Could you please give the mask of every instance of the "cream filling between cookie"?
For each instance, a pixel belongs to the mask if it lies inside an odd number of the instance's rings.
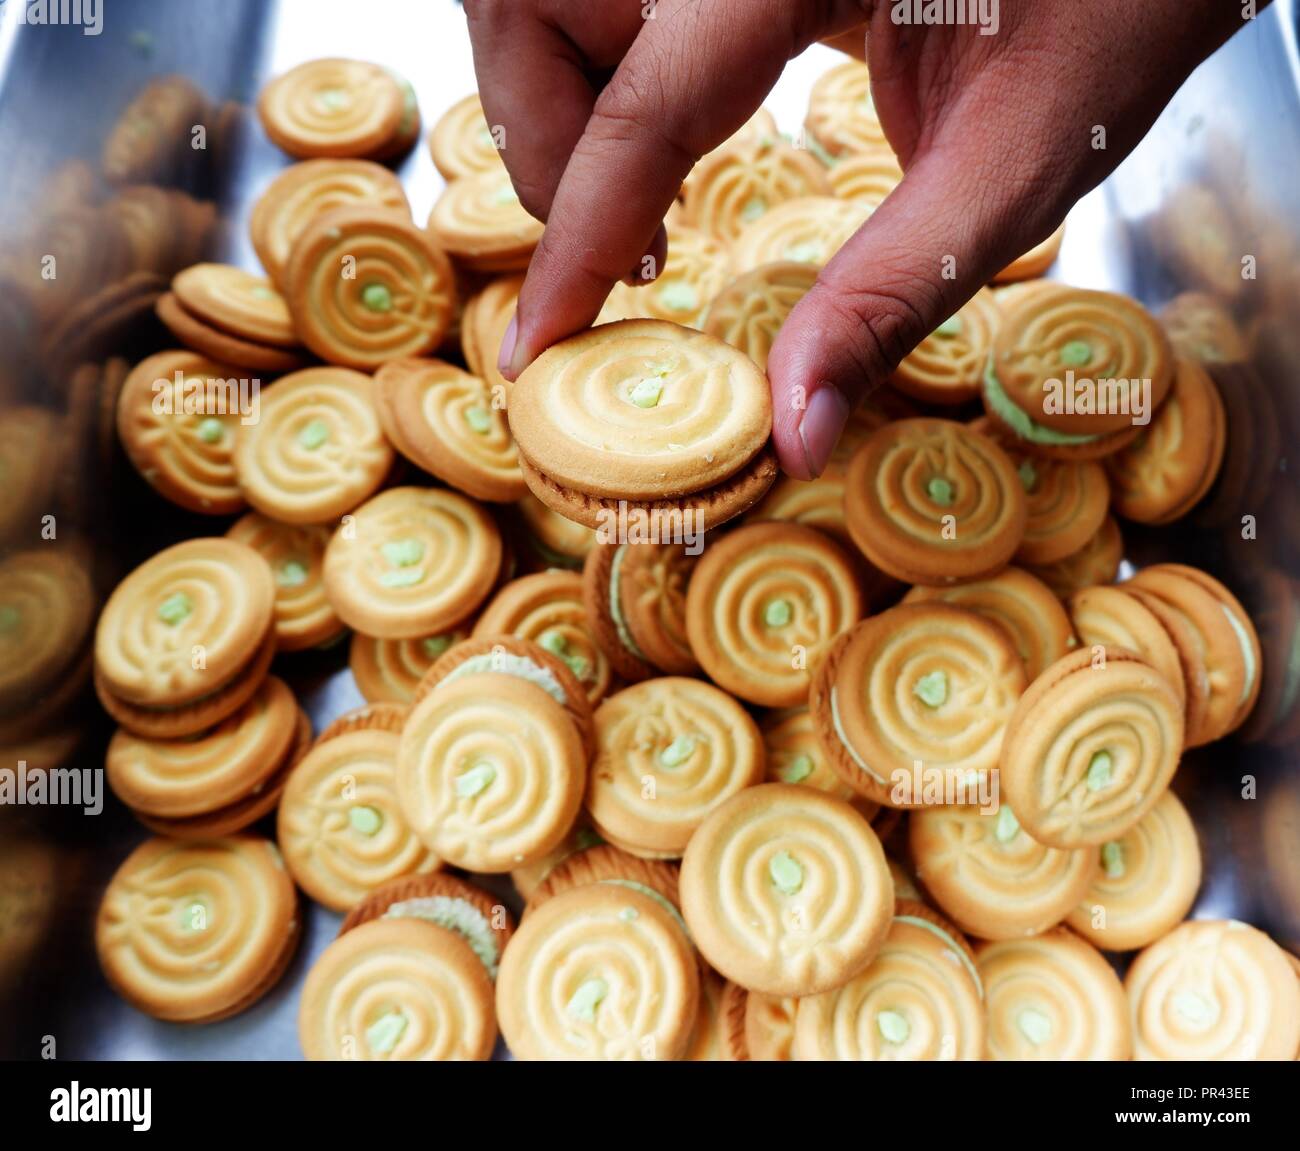
[[[621,644],[638,659],[644,660],[644,656],[633,637],[621,609],[621,602],[619,590],[620,573],[627,545],[618,545],[611,563],[608,595],[610,616]]]
[[[541,688],[563,706],[568,706],[568,697],[558,678],[548,669],[540,666],[527,657],[503,651],[470,657],[446,675],[440,682],[439,686],[447,684],[465,676],[483,673],[497,673],[511,675],[525,680]]]
[[[1238,706],[1244,705],[1252,692],[1257,672],[1253,648],[1248,633],[1235,614],[1227,605],[1220,605],[1232,628],[1240,646],[1245,666],[1244,683]]]
[[[1000,419],[1020,438],[1033,443],[1052,445],[1074,445],[1092,443],[1103,437],[1096,435],[1087,435],[1066,433],[1038,424],[1008,396],[996,375],[993,366],[993,359],[991,354],[984,375],[984,394],[990,406]]]
[[[975,964],[952,936],[946,931],[927,920],[919,917],[905,915],[895,916],[895,922],[901,922],[924,929],[939,938],[963,965],[974,980],[980,999],[984,998],[983,984]]]
[[[887,786],[886,781],[873,771],[851,745],[843,727],[838,706],[837,689],[833,687],[830,696],[833,729],[838,739],[855,763],[874,780],[882,786]]]
[[[468,900],[449,896],[428,896],[395,902],[386,909],[382,919],[413,918],[429,922],[455,932],[464,938],[494,980],[497,976],[500,954],[496,934],[486,916]]]

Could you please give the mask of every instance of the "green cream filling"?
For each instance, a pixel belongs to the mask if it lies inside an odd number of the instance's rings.
[[[212,417],[202,419],[197,428],[197,434],[204,443],[213,444],[220,442],[223,438],[225,433],[224,426],[220,420]]]
[[[953,315],[946,320],[935,329],[935,334],[942,337],[953,337],[961,335],[964,328],[963,321],[960,315]]]
[[[589,1023],[594,1023],[596,1010],[607,995],[609,990],[607,983],[601,978],[593,978],[583,982],[574,993],[566,1005],[566,1011],[572,1018]]]
[[[903,915],[895,917],[895,922],[901,922],[924,929],[940,939],[957,957],[975,982],[981,1001],[984,997],[983,985],[975,964],[952,936],[941,928],[927,920],[919,917]]]
[[[954,501],[955,492],[953,484],[946,478],[937,476],[930,479],[927,485],[927,494],[934,503],[943,507],[951,507]]]
[[[769,602],[765,607],[763,615],[764,623],[767,627],[778,628],[787,626],[791,621],[793,614],[792,607],[788,600],[782,599],[777,599]]]
[[[857,766],[879,784],[884,787],[887,783],[870,768],[853,747],[848,739],[843,727],[838,705],[837,688],[832,687],[831,694],[831,707],[833,728],[838,739]]]
[[[18,629],[22,618],[20,610],[12,605],[1,605],[0,610],[0,634],[10,634]]]
[[[430,896],[395,902],[385,912],[383,918],[413,918],[426,921],[455,932],[463,937],[483,964],[492,978],[496,978],[500,956],[497,937],[489,921],[480,910],[467,900],[446,896]]]
[[[590,664],[586,657],[570,650],[569,640],[558,630],[550,629],[542,634],[537,641],[543,648],[560,658],[580,680],[585,680],[590,672]]]
[[[424,578],[424,568],[412,567],[388,571],[381,574],[379,578],[380,584],[387,588],[401,588],[413,586]]]
[[[301,586],[306,582],[309,574],[308,567],[298,560],[289,560],[280,564],[275,574],[275,581],[278,587],[293,588]]]
[[[518,202],[518,196],[511,182],[507,179],[498,185],[492,197],[494,203],[500,205],[506,205]]]
[[[755,221],[768,211],[768,203],[760,197],[753,197],[745,203],[740,213],[740,218],[747,223]]]
[[[384,820],[381,811],[369,805],[357,805],[350,808],[348,812],[349,823],[353,830],[364,836],[372,837],[382,828]]]
[[[455,778],[454,785],[456,795],[460,798],[473,798],[485,791],[496,778],[496,768],[489,763],[482,761],[470,767]]]
[[[1032,492],[1037,482],[1037,471],[1032,461],[1026,460],[1019,467],[1017,471],[1022,486],[1026,492]]]
[[[768,867],[769,878],[777,890],[787,895],[794,895],[801,889],[804,881],[804,869],[788,851],[777,852],[770,860]]]
[[[659,403],[665,383],[659,378],[645,378],[640,380],[630,389],[629,398],[634,405],[643,409],[653,408]]]
[[[1017,817],[1008,805],[1002,804],[999,808],[994,831],[995,839],[1000,843],[1008,843],[1015,839],[1021,829]]]
[[[910,1026],[903,1015],[894,1011],[885,1010],[877,1013],[876,1020],[877,1028],[884,1041],[894,1045],[900,1045],[906,1042],[910,1035]]]
[[[824,247],[816,241],[806,241],[802,243],[793,245],[784,251],[784,258],[791,261],[801,263],[817,263],[822,261],[824,257]]]
[[[170,626],[177,626],[185,621],[193,613],[194,605],[190,597],[183,592],[177,592],[164,599],[157,609],[158,618]]]
[[[390,566],[397,568],[410,567],[419,564],[424,557],[426,550],[425,545],[418,539],[407,538],[387,542],[381,545],[381,553]]]
[[[361,295],[361,300],[364,307],[371,312],[384,313],[391,311],[393,304],[392,293],[386,285],[379,283],[369,283],[362,288]]]
[[[299,445],[308,450],[316,450],[330,439],[330,427],[322,420],[317,419],[309,422],[301,428],[296,437]]]
[[[485,435],[490,432],[492,425],[492,419],[489,411],[481,406],[475,405],[464,410],[463,417],[466,423],[476,435]]]
[[[1031,1008],[1026,1008],[1019,1013],[1016,1020],[1019,1031],[1033,1046],[1040,1046],[1050,1038],[1052,1028],[1050,1019],[1043,1013]]]
[[[1076,367],[1087,364],[1092,359],[1092,348],[1085,341],[1069,341],[1060,349],[1059,356],[1060,363],[1067,366]]]
[[[1106,875],[1112,879],[1118,879],[1124,876],[1126,869],[1122,843],[1118,841],[1104,843],[1101,849],[1101,862]]]
[[[685,763],[694,752],[698,742],[695,737],[688,734],[675,737],[669,745],[660,751],[658,758],[660,763],[663,767],[673,768],[678,767]]]
[[[387,1054],[393,1051],[408,1026],[408,1019],[401,1011],[393,1010],[384,1014],[365,1030],[365,1037],[368,1048],[373,1052],[380,1054]]]
[[[1113,778],[1113,759],[1109,752],[1103,750],[1094,753],[1090,760],[1086,778],[1086,786],[1088,790],[1093,792],[1100,791],[1111,783]]]
[[[620,572],[628,545],[620,545],[616,550],[611,563],[608,598],[610,616],[621,644],[639,659],[644,659],[643,654],[636,643],[622,613],[619,589]]]
[[[1245,668],[1245,678],[1238,706],[1244,705],[1252,692],[1257,671],[1253,647],[1248,633],[1235,614],[1227,605],[1220,605],[1235,634],[1242,652]]]
[[[777,770],[778,777],[784,782],[791,784],[798,784],[813,774],[814,768],[813,760],[806,754],[799,754]]]
[[[189,901],[184,904],[181,910],[181,929],[188,933],[206,929],[208,922],[208,905],[201,899],[193,896]]]
[[[1212,1023],[1218,1016],[1217,1004],[1198,993],[1189,991],[1176,994],[1172,999],[1173,1006],[1178,1015],[1196,1027],[1203,1027]]]
[[[488,673],[506,674],[522,679],[539,687],[564,707],[569,701],[563,686],[553,672],[537,664],[527,657],[501,651],[471,657],[448,673],[440,682],[440,686],[469,675]]]
[[[1019,438],[1034,443],[1052,445],[1071,445],[1091,443],[1102,437],[1095,435],[1085,435],[1065,433],[1036,423],[1008,396],[994,372],[991,355],[984,377],[986,400],[995,413]]]
[[[665,308],[674,311],[695,311],[700,307],[699,293],[689,284],[678,282],[664,285],[658,292],[659,299]]]
[[[913,694],[930,708],[936,709],[944,704],[948,697],[949,686],[947,674],[941,670],[925,674],[917,680],[913,687]]]
[[[352,102],[350,96],[344,89],[330,88],[319,91],[318,102],[329,110],[340,110],[350,107]]]
[[[435,659],[442,655],[450,648],[452,641],[450,636],[444,635],[437,635],[428,637],[420,641],[423,652],[428,656]]]

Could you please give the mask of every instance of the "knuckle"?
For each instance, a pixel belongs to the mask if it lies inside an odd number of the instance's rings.
[[[927,317],[934,301],[920,298],[919,292],[885,286],[868,289],[845,287],[830,293],[827,300],[836,323],[851,337],[847,343],[861,372],[869,379],[878,379],[893,370],[906,355],[927,333]]]

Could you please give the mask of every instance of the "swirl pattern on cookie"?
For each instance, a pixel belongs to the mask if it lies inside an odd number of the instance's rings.
[[[977,1060],[983,1058],[986,1027],[982,989],[969,947],[953,927],[918,906],[900,903],[886,939],[869,966],[840,988],[798,1000],[793,1055],[798,1061],[872,1061]]]
[[[440,861],[419,840],[404,819],[396,795],[395,768],[399,738],[395,732],[373,729],[350,731],[318,742],[292,770],[279,806],[277,837],[289,868],[299,886],[315,900],[335,910],[345,911],[382,885],[399,878],[436,869]]]
[[[685,191],[684,206],[686,215],[695,226],[725,241],[732,241],[773,207],[795,198],[829,194],[830,187],[824,166],[808,152],[794,147],[779,138],[758,136],[708,155],[693,170]]]
[[[1103,956],[1094,947],[1062,928],[1034,938],[983,944],[977,948],[977,964],[985,990],[988,1018],[988,1054],[994,1060],[1123,1061],[1131,1058],[1132,1038],[1123,986]]]
[[[363,634],[395,639],[425,637],[455,628],[473,614],[489,593],[501,567],[502,542],[496,524],[480,505],[449,490],[403,487],[389,489],[364,504],[334,536],[326,550],[324,579],[330,600],[343,621]]]
[[[506,502],[518,499],[527,491],[519,469],[517,452],[505,415],[503,395],[498,402],[484,381],[440,360],[427,359],[389,361],[374,376],[375,401],[384,431],[401,453],[422,468],[477,499]]]
[[[657,319],[702,329],[705,313],[711,301],[727,283],[730,269],[730,257],[727,250],[717,239],[695,228],[675,227],[669,233],[667,259],[654,282],[635,286],[620,281],[614,287],[596,322],[601,323],[631,319]]]
[[[237,383],[242,370],[222,365],[191,352],[169,350],[145,359],[130,372],[119,396],[116,416],[119,439],[136,470],[166,498],[192,511],[225,516],[240,511],[246,504],[236,479],[233,454],[241,417],[237,405],[230,406],[228,381]],[[158,405],[159,395],[169,397],[166,405]]]
[[[373,920],[344,933],[327,948],[309,972],[303,989],[299,1012],[299,1038],[308,1060],[399,1060],[406,1061],[485,1060],[490,1057],[497,1033],[492,1010],[493,987],[488,973],[467,942],[453,931],[414,918]]]
[[[698,670],[698,663],[690,647],[686,626],[686,592],[697,560],[681,545],[626,545],[618,569],[618,603],[629,634],[637,648],[651,664],[667,674],[690,674]]]
[[[1194,903],[1202,875],[1201,853],[1194,825],[1184,806],[1172,791],[1167,791],[1150,811],[1125,833],[1099,847],[1100,867],[1083,899],[1067,918],[1068,925],[1093,944],[1110,951],[1125,951],[1147,946],[1177,926],[1187,916]]]
[[[860,619],[864,607],[851,559],[836,543],[810,528],[788,524],[756,524],[742,527],[711,546],[697,565],[687,594],[687,625],[692,647],[704,670],[723,688],[749,702],[770,707],[793,706],[806,700],[809,680],[829,642]]]
[[[306,62],[273,79],[262,91],[258,104],[259,115],[270,138],[294,157],[364,157],[379,154],[398,132],[406,108],[402,85],[385,69],[370,62],[338,58],[325,58]]]
[[[1101,844],[1118,837],[1155,805],[1176,770],[1183,745],[1183,716],[1176,694],[1161,675],[1129,652],[1108,651],[1104,666],[1095,665],[1091,650],[1068,655],[1047,670],[1025,692],[1008,727],[1000,759],[1003,794],[1026,831],[1042,843],[1065,849]]]
[[[1137,598],[1119,587],[1097,586],[1080,589],[1065,602],[1072,625],[1082,644],[1092,649],[1099,645],[1105,650],[1120,649],[1132,651],[1163,676],[1178,698],[1181,706],[1184,702],[1186,688],[1179,654],[1167,631],[1152,611]]]
[[[814,84],[810,94],[805,128],[827,154],[833,157],[863,153],[873,153],[890,148],[877,115],[871,92],[870,79],[866,64],[855,59],[840,63],[824,73]]]
[[[705,333],[725,342],[749,356],[764,371],[772,344],[789,313],[817,280],[817,268],[806,264],[787,261],[761,266],[733,280],[714,296],[702,324]]]
[[[1064,851],[1043,846],[1021,829],[1010,808],[1003,804],[996,812],[972,806],[931,807],[913,814],[909,823],[909,842],[918,880],[940,908],[964,930],[985,939],[1008,939],[1044,931],[1061,922],[1077,905],[1097,874],[1097,858],[1091,849]]]
[[[743,232],[733,246],[733,265],[738,272],[749,272],[763,265],[778,262],[792,262],[822,268],[870,216],[872,210],[862,203],[846,201],[829,196],[808,196],[788,201],[770,210]]]
[[[453,631],[411,639],[381,639],[354,632],[349,649],[349,665],[358,688],[368,702],[394,702],[404,704],[412,702],[418,684],[440,656],[468,637],[468,629],[461,628]]]
[[[419,356],[435,349],[449,330],[455,310],[456,292],[452,267],[446,255],[402,213],[366,206],[337,208],[311,221],[295,245],[287,273],[287,297],[299,337],[313,352],[332,363],[368,371],[394,358]]]
[[[456,102],[437,120],[430,134],[429,145],[435,165],[444,178],[451,180],[481,172],[498,170],[502,163],[496,137],[487,123],[478,94],[471,94]],[[504,128],[501,128],[501,144],[505,143]]]
[[[987,785],[987,774],[996,768],[1005,731],[1025,684],[1025,672],[1008,635],[998,625],[973,613],[941,603],[903,605],[874,617],[855,628],[829,656],[815,678],[810,700],[822,743],[834,768],[865,797],[896,807],[917,807],[936,802],[952,802],[950,793],[959,788],[971,799]],[[934,798],[917,769],[918,761],[923,771],[941,775],[943,798]]]
[[[833,193],[842,199],[864,203],[873,210],[878,208],[903,178],[903,171],[891,148],[883,147],[859,154],[841,157],[828,172]]]
[[[102,899],[96,925],[96,947],[105,976],[120,994],[139,1009],[164,1020],[199,1022],[221,1017],[248,1004],[277,979],[297,939],[297,902],[294,888],[271,842],[249,836],[193,843],[154,838],[136,849],[115,873]]]
[[[283,171],[266,189],[253,208],[249,226],[252,242],[262,264],[273,281],[282,286],[294,246],[309,224],[318,217],[334,209],[361,204],[409,215],[410,208],[401,182],[391,170],[371,161],[351,159],[312,159],[293,165]]]
[[[372,380],[361,373],[340,367],[317,367],[290,374],[267,389],[261,400],[260,420],[240,433],[234,456],[239,485],[253,506],[274,520],[287,523],[325,523],[349,512],[380,486],[391,466],[395,454],[383,434],[374,406]]]
[[[904,598],[903,603],[940,601],[974,612],[1002,626],[1011,637],[1025,666],[1026,683],[1033,682],[1044,668],[1067,654],[1076,644],[1070,620],[1057,597],[1043,582],[1020,568],[1008,567],[994,577],[945,588],[914,587]]]
[[[172,291],[182,306],[200,319],[243,339],[294,349],[298,343],[286,302],[265,277],[255,275],[235,266],[209,263],[191,265],[176,275],[172,282]]]
[[[93,622],[95,596],[88,571],[74,557],[43,546],[38,550],[13,553],[0,560],[0,712],[6,712],[44,693],[84,650]]]
[[[709,684],[684,678],[662,677],[629,687],[607,699],[596,711],[597,751],[590,773],[586,803],[593,822],[607,840],[637,855],[672,858],[681,855],[692,835],[707,814],[731,796],[763,779],[762,741],[756,725],[738,702]]]
[[[960,405],[979,396],[984,372],[1000,317],[998,306],[987,289],[982,291],[943,323],[904,358],[889,379],[890,385],[907,396],[926,402],[947,405]]]
[[[770,431],[771,410],[767,379],[747,357],[711,337],[663,321],[641,320],[604,325],[552,346],[527,368],[512,388],[509,411],[511,429],[523,455],[551,479],[595,496],[659,499],[699,491],[730,478],[761,449]]]
[[[1138,382],[1149,381],[1149,412],[1161,404],[1173,379],[1174,359],[1170,342],[1157,321],[1138,302],[1117,294],[1073,289],[1037,294],[1022,301],[1004,316],[995,340],[991,370],[1002,390],[1037,425],[1067,434],[1097,436],[1132,429],[1135,415],[1126,390],[1123,405],[1106,403],[1098,393],[1093,411],[1067,410],[1060,391],[1068,371],[1076,380]]]
[[[511,271],[526,268],[531,252],[541,238],[544,225],[526,211],[515,192],[509,175],[502,168],[468,175],[454,180],[440,195],[428,220],[429,231],[446,251],[467,265],[482,271]]]
[[[1283,950],[1258,929],[1236,921],[1199,920],[1184,923],[1139,954],[1124,980],[1134,1028],[1135,1058],[1139,1060],[1294,1060],[1300,1048],[1300,983]]]
[[[684,933],[668,912],[653,899],[634,890],[599,884],[564,892],[528,914],[504,956],[497,984],[497,1010],[503,1035],[515,1057],[530,1060],[677,1060],[686,1052],[697,1016],[699,991],[698,963]]]
[[[907,419],[883,425],[857,452],[850,463],[845,502],[846,519],[852,539],[868,558],[884,571],[910,582],[939,585],[991,575],[1006,565],[1021,542],[1027,513],[1024,489],[1007,454],[995,442],[955,422],[932,419]]]
[[[863,817],[845,802],[812,789],[783,784],[769,784],[746,789],[714,811],[691,838],[681,867],[682,908],[698,947],[714,968],[752,990],[778,996],[815,994],[841,985],[868,964],[889,930],[894,905],[893,885],[880,843]]]
[[[420,839],[447,861],[472,871],[506,872],[545,855],[565,837],[580,808],[585,779],[586,758],[578,730],[564,709],[541,687],[516,676],[488,672],[445,682],[416,705],[403,731],[397,759],[397,788],[402,811]]]
[[[1124,543],[1118,524],[1113,517],[1108,515],[1095,535],[1078,551],[1052,564],[1028,566],[1026,569],[1049,586],[1060,598],[1066,599],[1082,589],[1110,583],[1116,578],[1123,555]]]
[[[275,626],[278,650],[295,651],[319,646],[338,636],[345,629],[327,600],[322,577],[323,558],[330,536],[328,529],[318,525],[285,525],[252,511],[233,524],[226,535],[251,547],[264,557],[271,568],[275,583]]]
[[[291,690],[279,678],[268,676],[251,700],[230,717],[197,738],[170,741],[142,739],[121,728],[113,735],[106,757],[106,774],[115,794],[129,806],[151,815],[169,818],[184,817],[214,811],[254,791],[279,769],[294,743],[299,713]]]
[[[173,707],[192,702],[218,690],[242,669],[268,634],[273,623],[274,587],[270,569],[260,555],[245,545],[227,539],[209,538],[184,541],[158,553],[130,573],[114,591],[99,619],[95,644],[96,670],[113,693],[134,704]],[[201,649],[203,659],[196,659],[196,649]]]

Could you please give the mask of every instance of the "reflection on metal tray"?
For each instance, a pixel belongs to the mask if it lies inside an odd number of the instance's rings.
[[[1108,182],[1075,207],[1054,276],[1078,285],[1124,290],[1157,307],[1186,289],[1212,293],[1233,312],[1247,338],[1247,358],[1215,371],[1229,404],[1228,459],[1217,487],[1191,519],[1169,529],[1125,529],[1128,561],[1139,566],[1155,557],[1187,559],[1221,575],[1247,599],[1264,641],[1265,687],[1256,716],[1239,738],[1187,755],[1175,786],[1196,817],[1207,867],[1196,915],[1235,916],[1262,926],[1294,951],[1300,950],[1300,700],[1300,543],[1296,480],[1288,456],[1300,428],[1300,110],[1294,3],[1269,8],[1191,79],[1142,145]],[[157,178],[192,195],[207,248],[214,256],[257,267],[245,230],[250,205],[287,159],[264,138],[247,106],[267,76],[319,55],[351,55],[387,63],[413,80],[427,124],[475,85],[463,14],[453,0],[371,0],[362,16],[348,0],[233,0],[217,6],[201,0],[112,0],[96,38],[73,28],[18,27],[14,4],[0,12],[0,268],[30,256],[43,234],[53,173],[77,158],[97,167],[108,129],[150,76],[186,75],[208,106],[209,147],[194,155],[157,157]],[[204,1028],[164,1025],[133,1011],[107,989],[94,959],[90,932],[103,883],[144,832],[110,794],[98,817],[71,810],[0,809],[0,1055],[35,1058],[50,1035],[60,1057],[262,1059],[297,1057],[296,998],[305,970],[337,930],[339,917],[309,906],[302,949],[282,983],[251,1011]],[[114,353],[137,356],[160,342],[147,317],[118,331],[114,347],[97,346],[92,332],[24,311],[20,294],[0,292],[0,440],[34,404],[52,414],[30,434],[49,435],[43,454],[63,546],[78,548],[103,591],[150,550],[182,536],[210,533],[213,524],[162,504],[100,438],[71,370],[80,359]],[[281,671],[298,689],[317,727],[361,699],[346,669],[345,648],[328,654],[284,658]],[[817,46],[790,64],[769,103],[783,131],[798,131],[811,82],[836,56]],[[71,766],[100,767],[109,727],[85,693],[52,736],[80,741]],[[441,185],[425,148],[418,147],[399,169],[418,220],[425,217]],[[1223,281],[1202,255],[1215,245],[1256,257],[1258,279]],[[37,542],[22,538],[0,507],[4,550]],[[215,226],[201,208],[210,199],[221,207]]]

